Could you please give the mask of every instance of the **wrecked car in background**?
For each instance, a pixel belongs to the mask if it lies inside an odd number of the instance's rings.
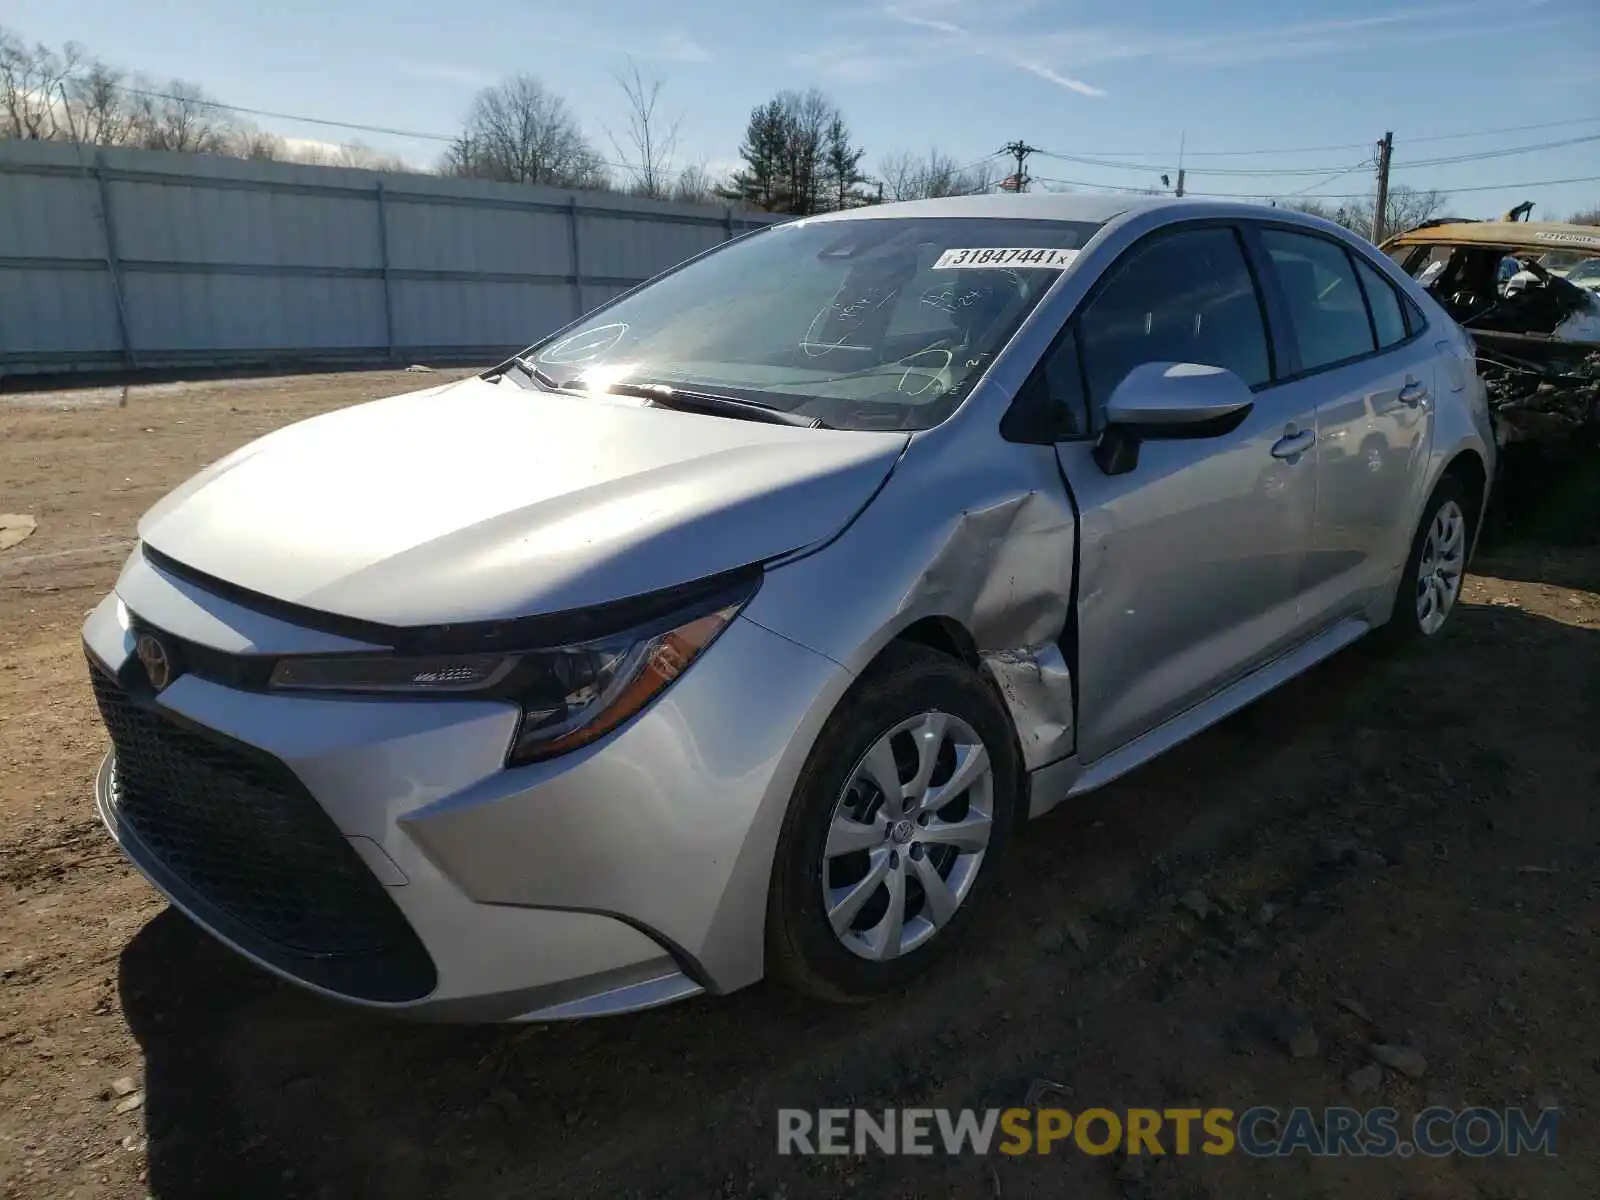
[[[1499,445],[1530,440],[1568,440],[1592,445],[1600,433],[1600,297],[1593,289],[1596,258],[1600,258],[1600,228],[1548,222],[1448,220],[1422,226],[1387,240],[1381,248],[1424,287],[1475,340],[1480,374],[1487,386]]]

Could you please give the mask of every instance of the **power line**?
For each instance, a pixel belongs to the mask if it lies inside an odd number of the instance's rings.
[[[459,136],[380,126],[250,108],[188,96],[116,85],[118,90],[128,94],[252,116],[365,132],[452,144],[459,140]],[[638,165],[602,158],[595,156],[593,160],[607,166],[628,170],[636,170]]]
[[[1363,160],[1303,187],[1287,194],[1291,197],[1305,195],[1327,183],[1358,170],[1366,169],[1372,165],[1370,160]]]
[[[1600,122],[1600,115],[1532,124],[1418,136],[1397,136],[1397,140],[1406,144],[1471,138]],[[1370,149],[1372,141],[1350,143],[1284,148],[1257,148],[1237,150],[1185,150],[1185,157],[1240,157],[1333,152],[1357,149]],[[1133,158],[1138,157],[1171,158],[1172,149],[1159,150],[1117,151],[1084,151],[1085,155],[1113,158]]]
[[[128,94],[269,119],[449,144],[458,139],[452,135],[247,107],[190,96],[120,85],[117,89]],[[1394,163],[1395,170],[1484,160],[1600,140],[1600,135],[1586,135],[1574,138],[1466,154]],[[995,158],[1023,153],[1020,163],[1032,152],[1080,164],[1139,171],[1155,170],[1151,165],[1120,162],[1098,155],[1062,155],[1018,142],[971,162],[963,171]],[[1595,123],[1600,115],[1500,128],[1419,136],[1398,140],[1410,143],[1450,140]],[[1231,157],[1322,152],[1372,148],[1370,142],[1312,147],[1223,151],[1185,151],[1185,157]],[[1329,164],[1313,168],[1203,168],[1205,174],[1258,177],[1327,174]],[[1500,187],[1543,186],[1572,182],[1590,182],[1598,176],[1569,179],[1448,189],[1454,192],[1495,190]],[[1041,181],[1126,192],[1141,192],[1149,189],[1038,177]],[[1256,193],[1192,192],[1188,194],[1223,198],[1246,198]],[[1167,155],[1169,151],[1121,152],[1124,157]],[[633,164],[597,158],[603,165],[630,170]],[[1349,173],[1357,167],[1335,169],[1333,177]],[[1347,196],[1326,195],[1327,199],[1362,198],[1358,195]],[[1303,191],[1320,186],[1316,182]]]
[[[1600,141],[1600,134],[1590,134],[1577,137],[1494,149],[1450,156],[1395,162],[1394,169],[1438,166],[1486,160]],[[1324,164],[1312,167],[1257,168],[1203,167],[1192,170],[1194,174],[1254,177],[1323,175],[1333,170],[1342,174],[1344,169]],[[1045,156],[1079,164],[1145,173],[1154,169],[1150,164],[1125,162],[1102,158],[1040,150]]]
[[[968,163],[956,169],[956,174],[962,174],[994,159],[1007,156],[1005,151],[997,151],[983,156]]]
[[[1403,140],[1409,143],[1460,139],[1470,137],[1553,128],[1578,124],[1590,124],[1600,121],[1600,115],[1557,121],[1488,130],[1409,137]]]
[[[1240,176],[1259,176],[1318,175],[1327,174],[1332,167],[1328,164],[1307,167],[1263,169],[1259,168],[1247,168],[1205,167],[1190,169],[1196,174]],[[1083,165],[1143,172],[1149,172],[1157,168],[1150,164],[1125,162],[1087,156],[1066,154],[1041,150],[1044,156]],[[1361,148],[1369,148],[1366,143]]]
[[[1594,176],[1512,182],[1441,189],[1452,194],[1553,186],[1576,183],[1600,182],[1600,175]],[[1036,176],[1035,181],[1113,192],[1154,195],[1164,194],[1157,189],[1148,187],[1124,186],[1061,178]],[[1274,194],[1257,192],[1201,192],[1189,191],[1188,195],[1207,198],[1252,200],[1293,198],[1300,193]],[[1312,199],[1345,200],[1366,199],[1369,193],[1346,193],[1342,194],[1320,194]]]
[[[274,119],[410,138],[450,143],[456,140],[455,136],[350,122],[243,107],[199,98],[117,85],[118,89],[127,94],[176,102],[248,115]]]
[[[1554,141],[1437,158],[1396,162],[1395,168],[1410,168],[1479,161],[1591,142],[1600,141],[1600,134]]]

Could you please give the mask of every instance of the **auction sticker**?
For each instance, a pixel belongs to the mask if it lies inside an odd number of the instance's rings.
[[[955,248],[944,251],[933,265],[933,269],[983,268],[1005,267],[1065,268],[1079,255],[1077,250],[1054,248],[990,248]]]

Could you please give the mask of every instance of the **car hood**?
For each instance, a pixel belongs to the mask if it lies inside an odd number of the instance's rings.
[[[636,400],[552,394],[476,378],[314,417],[263,437],[201,472],[149,511],[138,526],[143,542],[184,566],[255,593],[341,616],[399,627],[541,615],[639,595],[816,545],[836,535],[864,507],[892,470],[909,435],[799,428],[654,408]]]

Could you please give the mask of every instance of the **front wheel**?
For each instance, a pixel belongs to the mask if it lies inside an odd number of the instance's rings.
[[[1018,800],[1017,761],[1008,717],[983,678],[957,660],[920,647],[896,647],[856,685],[830,719],[802,773],[779,841],[768,905],[768,967],[774,975],[802,991],[832,1001],[862,1001],[898,988],[934,966],[993,889],[1014,823]]]
[[[1473,528],[1466,488],[1454,477],[1447,475],[1439,483],[1426,506],[1402,577],[1389,626],[1393,638],[1410,641],[1436,637],[1442,632],[1453,612],[1462,587]]]

